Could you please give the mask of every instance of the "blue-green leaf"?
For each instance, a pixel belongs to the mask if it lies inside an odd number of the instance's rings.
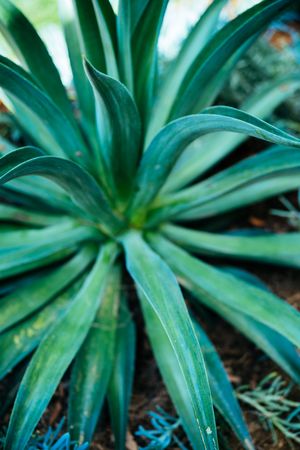
[[[103,224],[104,228],[109,232],[109,230],[120,227],[121,221],[114,216],[103,192],[93,177],[77,164],[65,159],[48,156],[40,156],[39,150],[31,147],[27,147],[15,151],[5,156],[0,159],[0,185],[15,178],[27,175],[38,175],[43,176],[53,181],[66,190],[71,197],[78,206],[92,217],[97,220],[99,224]]]
[[[111,174],[111,183],[121,196],[128,195],[132,186],[132,182],[135,175],[140,152],[141,126],[139,115],[134,101],[126,87],[116,80],[98,71],[86,61],[86,70],[94,90],[97,111],[98,115],[98,129],[103,161],[106,168],[106,173]]]
[[[269,233],[264,236],[237,236],[225,234],[216,234],[192,230],[186,228],[169,225],[164,225],[161,229],[164,234],[170,239],[181,246],[194,253],[219,257],[238,259],[252,260],[300,268],[300,233],[294,232],[283,234],[275,234]]]
[[[167,72],[161,86],[159,87],[152,110],[146,139],[146,145],[151,141],[154,136],[165,124],[169,116],[170,112],[179,90],[187,73],[204,46],[209,40],[215,31],[221,10],[227,2],[227,0],[215,0],[200,18],[188,35],[175,59],[170,64]]]
[[[259,317],[259,321],[285,337],[297,346],[300,346],[300,313],[286,302],[273,294],[251,285],[229,274],[223,272],[193,257],[186,252],[160,236],[152,235],[149,238],[151,243],[156,250],[166,261],[174,271],[180,280],[181,284],[192,291],[196,287],[199,296],[203,291],[203,296],[219,303],[221,307],[224,305],[255,320]]]
[[[57,106],[61,109],[72,123],[74,118],[67,95],[60,78],[59,73],[50,56],[45,45],[30,22],[16,6],[9,0],[0,0],[0,29],[7,41],[12,47],[20,61],[27,67],[33,76],[42,87]]]
[[[65,154],[71,158],[78,161],[82,161],[84,156],[87,152],[86,146],[78,130],[58,108],[48,95],[44,92],[33,82],[21,72],[19,67],[0,55],[0,85],[13,99],[17,106],[21,107],[20,112],[26,111],[26,121],[21,121],[22,126],[29,127],[28,131],[36,141],[41,142],[48,151],[61,156]]]
[[[125,450],[130,401],[131,399],[134,371],[136,344],[136,334],[135,325],[133,321],[124,296],[123,297],[120,306],[116,337],[115,359],[107,394],[111,421],[113,431],[115,440],[115,450]]]
[[[123,236],[122,241],[125,248],[127,267],[139,290],[148,333],[161,372],[172,399],[181,418],[188,436],[195,450],[200,448],[207,449],[218,449],[214,416],[211,397],[204,363],[199,344],[183,298],[175,277],[167,265],[150,249],[137,232],[131,232]]]
[[[6,450],[23,450],[27,444],[29,439],[43,412],[50,400],[61,378],[73,359],[84,340],[94,319],[100,304],[102,290],[104,289],[106,277],[117,254],[116,244],[108,243],[102,249],[93,268],[80,291],[63,316],[53,326],[40,345],[32,359],[21,383],[10,420],[5,446]],[[52,351],[55,346],[56,352]]]
[[[207,369],[212,396],[214,404],[224,418],[229,424],[241,442],[244,448],[250,450],[254,450],[254,447],[246,425],[243,416],[242,412],[236,399],[234,391],[221,360],[217,352],[212,343],[201,326],[194,320],[193,322],[197,337],[199,341]]]
[[[220,70],[236,50],[250,38],[259,32],[263,31],[268,24],[286,8],[293,5],[293,0],[265,0],[246,11],[235,19],[231,21],[225,26],[209,41],[195,61],[184,80],[171,113],[172,119],[195,112],[199,112],[204,107],[208,105],[202,99],[201,91],[204,91],[204,100],[206,100],[205,88],[213,78],[217,76]]]
[[[120,273],[119,268],[114,268],[108,278],[106,287],[103,291],[99,309],[89,332],[77,356],[72,370],[71,379],[69,409],[69,427],[71,431],[72,438],[80,444],[87,442],[91,442],[103,404],[114,364],[115,343],[118,319],[118,314],[120,291]]]
[[[48,303],[75,281],[91,262],[94,256],[94,249],[90,248],[85,248],[69,261],[58,268],[49,273],[42,275],[28,284],[21,286],[0,300],[0,333],[18,322],[28,316]]]
[[[172,169],[180,156],[188,145],[199,137],[209,133],[223,131],[233,131],[237,133],[245,134],[279,144],[288,145],[292,147],[300,148],[300,140],[248,114],[232,108],[222,107],[215,109],[211,108],[209,114],[205,113],[186,117],[177,120],[169,124],[161,130],[152,142],[143,157],[137,175],[135,190],[136,194],[132,202],[130,211],[136,211],[136,215],[143,215],[143,210],[155,197],[165,182]],[[172,196],[171,202],[174,201]],[[220,110],[220,114],[216,113]]]

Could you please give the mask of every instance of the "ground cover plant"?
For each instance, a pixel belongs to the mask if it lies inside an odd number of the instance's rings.
[[[264,234],[213,232],[214,227],[228,226],[232,211],[299,187],[300,159],[300,140],[261,120],[299,86],[299,73],[288,74],[269,84],[245,102],[240,110],[223,106],[211,106],[236,62],[272,20],[294,3],[289,0],[264,0],[216,32],[216,24],[225,0],[215,0],[193,28],[164,78],[160,81],[157,60],[157,44],[168,0],[120,1],[117,16],[107,0],[60,1],[60,10],[74,78],[75,102],[70,102],[54,65],[43,43],[30,23],[9,0],[0,0],[0,26],[23,66],[0,56],[0,85],[29,145],[9,152],[0,159],[1,203],[0,267],[1,287],[0,316],[0,378],[4,377],[24,359],[28,364],[16,397],[6,438],[5,449],[24,449],[62,377],[71,364],[71,375],[68,424],[72,441],[83,443],[91,441],[104,401],[108,400],[116,449],[124,449],[129,405],[134,371],[136,326],[130,312],[130,302],[121,286],[130,277],[135,286],[150,342],[163,379],[193,449],[218,449],[218,442],[214,414],[214,406],[230,425],[245,448],[254,448],[240,409],[224,368],[209,338],[191,312],[193,303],[204,305],[221,315],[270,356],[294,381],[299,382],[300,362],[297,350],[300,342],[299,313],[243,270],[220,265],[220,259],[247,260],[299,268],[300,233]],[[225,169],[211,170],[250,135],[277,145]],[[189,304],[184,301],[183,289],[189,292]]]

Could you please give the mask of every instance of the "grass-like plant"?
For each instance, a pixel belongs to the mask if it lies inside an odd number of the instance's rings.
[[[116,449],[124,449],[135,356],[135,325],[122,285],[126,269],[136,288],[152,349],[166,386],[194,449],[218,449],[213,404],[224,416],[246,449],[252,449],[253,445],[231,386],[215,352],[207,351],[211,345],[201,326],[191,317],[179,285],[191,292],[193,297],[222,316],[258,345],[298,382],[300,378],[300,359],[295,347],[300,345],[299,313],[284,301],[264,289],[246,273],[213,266],[213,259],[249,260],[293,267],[300,267],[300,233],[259,236],[217,234],[209,231],[209,224],[223,223],[220,219],[231,211],[299,187],[300,161],[300,141],[254,116],[264,117],[299,85],[299,74],[291,74],[263,88],[243,105],[243,111],[221,106],[210,107],[234,65],[268,23],[293,4],[293,0],[265,0],[215,32],[219,14],[227,0],[215,0],[193,28],[163,79],[158,75],[157,44],[168,0],[120,0],[118,15],[114,12],[108,0],[61,0],[60,9],[74,78],[75,102],[71,103],[46,48],[31,24],[9,0],[0,0],[0,27],[24,67],[0,56],[0,85],[28,143],[35,144],[8,153],[0,160],[1,202],[0,268],[1,286],[0,317],[0,377],[4,376],[21,361],[33,353],[17,394],[7,434],[5,449],[23,450],[62,377],[72,362],[69,407],[69,427],[73,441],[91,441],[104,400],[108,399]],[[244,140],[248,135],[279,145],[213,174],[210,170]]]

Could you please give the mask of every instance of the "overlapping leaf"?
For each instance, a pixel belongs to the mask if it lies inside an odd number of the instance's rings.
[[[77,164],[65,159],[48,156],[40,156],[40,151],[31,147],[27,147],[11,153],[0,159],[0,182],[2,184],[15,178],[27,175],[39,175],[50,179],[67,191],[76,204],[77,204],[92,217],[99,219],[99,224],[103,224],[108,231],[116,226],[120,228],[120,222],[113,214],[103,192],[92,176]]]
[[[250,450],[254,450],[254,446],[251,439],[247,426],[243,418],[242,412],[236,399],[234,391],[221,360],[217,352],[212,343],[199,323],[194,320],[194,327],[200,344],[204,359],[207,368],[208,376],[214,404],[224,418],[230,425],[241,442],[244,448]]]
[[[129,406],[131,397],[134,374],[134,369],[136,345],[136,334],[135,325],[132,319],[127,304],[124,294],[120,306],[118,325],[117,324],[116,343],[114,365],[109,383],[107,395],[109,407],[111,422],[115,440],[115,450],[125,450],[127,431],[127,425],[129,413]]]
[[[293,0],[266,0],[247,10],[225,26],[211,39],[195,61],[185,78],[177,97],[171,113],[172,119],[188,114],[201,111],[206,106],[201,95],[201,89],[204,93],[207,84],[211,82],[212,78],[218,75],[219,71],[234,52],[251,37],[257,33],[263,31],[268,23],[282,12],[284,9],[293,4]]]
[[[223,133],[221,132],[203,137],[193,143],[185,151],[179,159],[166,184],[163,188],[163,191],[172,191],[177,190],[188,184],[211,168],[246,140],[248,136],[227,132]],[[291,73],[278,78],[263,85],[253,94],[249,96],[241,106],[241,109],[252,115],[264,119],[268,118],[271,114],[281,103],[295,92],[300,86],[299,73]]]
[[[76,354],[85,338],[94,319],[101,300],[101,293],[104,288],[106,278],[117,253],[116,244],[108,243],[102,249],[93,268],[75,299],[70,305],[63,317],[57,322],[53,326],[45,337],[31,361],[20,386],[12,414],[4,448],[14,450],[23,450],[27,443],[44,410],[51,398],[61,378]],[[52,351],[55,346],[56,352]]]
[[[216,234],[192,230],[186,228],[169,225],[165,225],[162,229],[163,233],[169,238],[184,248],[198,254],[238,259],[252,260],[300,268],[300,233],[294,232],[283,234],[268,234],[260,236],[251,236],[253,237]]]
[[[72,371],[69,410],[69,425],[72,432],[73,439],[80,444],[86,442],[91,442],[103,404],[113,367],[114,359],[116,334],[117,330],[120,289],[120,272],[119,268],[113,268],[108,280],[106,288],[103,291],[99,309],[91,328],[76,358]]]
[[[213,299],[221,305],[224,305],[255,320],[258,317],[261,323],[276,331],[280,334],[285,337],[297,346],[300,344],[300,334],[299,330],[300,320],[300,313],[286,302],[272,294],[257,287],[246,283],[229,274],[224,273],[201,261],[191,256],[183,250],[163,238],[151,234],[150,241],[153,246],[172,268],[184,286],[192,290],[195,285],[199,294],[203,293],[204,297]],[[221,284],[222,289],[218,288]]]
[[[152,142],[143,157],[137,175],[136,186],[135,190],[136,194],[133,200],[130,211],[134,211],[138,215],[139,211],[144,209],[155,197],[165,182],[176,162],[186,147],[196,139],[205,134],[227,130],[245,134],[279,144],[287,145],[300,148],[300,140],[246,113],[237,111],[233,108],[222,107],[210,108],[209,113],[190,116],[179,119],[171,123],[161,130]],[[175,201],[172,197],[171,202]]]

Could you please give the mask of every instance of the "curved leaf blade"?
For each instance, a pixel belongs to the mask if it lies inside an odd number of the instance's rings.
[[[199,111],[208,105],[203,102],[199,86],[205,93],[205,88],[212,79],[217,76],[220,70],[235,51],[250,38],[256,34],[264,30],[267,25],[277,16],[289,6],[292,6],[294,0],[265,0],[247,10],[225,26],[213,37],[200,54],[186,76],[173,107],[171,114],[172,119]]]
[[[108,172],[112,174],[112,178],[111,182],[113,186],[121,196],[128,195],[132,186],[132,181],[135,175],[140,153],[141,127],[140,118],[137,108],[131,95],[125,86],[116,80],[96,70],[90,63],[86,62],[85,65],[89,79],[93,87],[95,98],[98,117],[98,132],[101,145],[102,157]]]
[[[74,5],[73,0],[59,0],[59,13],[63,28],[65,40],[67,45],[69,59],[71,65],[74,87],[76,91],[76,96],[79,106],[80,118],[79,118],[86,136],[94,149],[93,143],[96,138],[96,134],[94,129],[95,111],[92,88],[86,77],[83,64],[82,55],[83,51],[82,36],[78,29],[78,19]],[[93,59],[89,53],[89,57],[92,61]],[[90,38],[93,42],[94,37]],[[100,55],[101,51],[97,53]]]
[[[166,75],[161,86],[158,90],[152,110],[146,138],[146,147],[150,142],[158,131],[165,125],[169,116],[170,112],[179,90],[189,69],[215,30],[222,9],[226,4],[228,0],[214,0],[194,26],[188,35],[175,59],[171,62]]]
[[[74,118],[66,92],[60,78],[59,73],[51,58],[45,45],[30,22],[18,8],[9,0],[0,0],[0,30],[17,55],[21,62],[28,68],[31,73],[47,93],[56,105],[61,109],[71,122],[74,122]]]
[[[50,327],[55,323],[60,320],[69,306],[71,301],[73,301],[74,294],[77,294],[82,284],[82,277],[68,289],[47,305],[40,311],[6,331],[0,335],[0,345],[1,349],[0,358],[0,380],[4,378],[17,364],[28,356],[39,344],[43,338],[48,332]]]
[[[133,84],[132,56],[131,43],[131,37],[132,27],[131,23],[132,17],[132,10],[133,6],[131,0],[120,0],[118,5],[117,24],[118,48],[118,57],[120,68],[121,79],[125,85],[126,85],[130,92],[133,92],[134,85]]]
[[[265,236],[254,236],[250,237],[244,236],[236,236],[223,234],[216,234],[192,230],[186,228],[170,225],[165,225],[160,229],[168,238],[189,251],[203,255],[212,255],[210,256],[238,259],[253,260],[273,264],[299,268],[300,266],[300,233],[294,232],[283,234],[274,234],[270,233]]]
[[[102,249],[93,268],[76,298],[70,305],[65,314],[53,327],[45,337],[31,361],[20,386],[11,417],[5,444],[5,449],[16,450],[23,450],[27,443],[44,410],[51,398],[61,378],[83,342],[93,321],[98,309],[105,280],[117,254],[116,244],[108,243]],[[54,345],[57,350],[56,352],[51,351]]]
[[[238,312],[221,304],[210,297],[206,297],[203,292],[199,292],[196,286],[193,286],[193,297],[220,315],[261,349],[287,373],[296,383],[300,383],[300,356],[297,348],[287,339],[280,334],[263,324],[259,320],[255,320],[244,314]],[[235,277],[240,278],[248,283],[253,284],[261,289],[269,291],[269,289],[258,279],[248,272],[243,270],[230,267],[223,268],[222,271],[233,274]]]
[[[238,312],[248,316],[254,320],[258,317],[261,323],[273,329],[299,347],[300,341],[300,313],[286,302],[274,295],[255,286],[250,285],[231,275],[220,271],[205,263],[191,256],[186,252],[160,236],[152,235],[149,238],[151,244],[168,263],[180,279],[182,285],[192,291],[195,286],[199,294],[212,299],[217,302]],[[222,289],[218,289],[221,284]]]
[[[20,287],[0,300],[0,333],[25,318],[48,303],[71,285],[75,281],[91,262],[94,256],[94,250],[90,248],[86,248],[81,251],[68,262],[51,272],[41,276],[29,284]]]
[[[208,133],[224,131],[224,130],[244,134],[278,144],[287,145],[293,147],[300,148],[300,140],[244,112],[241,112],[233,108],[221,107],[221,114],[215,114],[216,109],[209,109],[215,113],[205,113],[197,115],[189,116],[179,119],[169,124],[161,130],[152,142],[143,157],[137,174],[135,190],[136,194],[132,202],[130,211],[137,211],[136,215],[142,211],[144,207],[152,201],[160,190],[178,159],[188,145],[198,138]]]
[[[134,374],[134,368],[136,345],[136,334],[135,325],[132,319],[124,297],[123,298],[120,305],[118,327],[116,337],[115,360],[107,393],[111,422],[115,440],[115,450],[125,450],[129,410]]]
[[[93,177],[77,164],[71,161],[60,158],[48,156],[39,156],[39,151],[31,147],[17,150],[5,156],[0,159],[0,185],[18,177],[29,175],[38,175],[43,176],[53,181],[63,188],[80,207],[103,225],[108,232],[115,227],[120,227],[120,221],[114,216],[103,192]]]
[[[235,433],[245,449],[254,450],[254,448],[247,426],[243,418],[243,415],[239,405],[236,399],[234,391],[221,360],[214,346],[199,323],[194,320],[193,322],[196,334],[199,341],[208,373],[208,377],[212,394],[213,402],[216,407]]]
[[[8,94],[12,96],[14,102],[18,102],[22,108],[20,112],[25,112],[27,118],[25,122],[21,120],[21,124],[28,128],[29,134],[33,134],[33,138],[41,139],[47,149],[60,155],[66,154],[72,159],[79,161],[83,159],[83,155],[88,153],[84,142],[78,130],[58,108],[54,102],[34,83],[20,74],[20,68],[12,62],[1,56],[0,59],[0,85]],[[43,133],[47,133],[48,145]],[[30,97],[30,102],[27,101]]]
[[[132,60],[133,58],[133,71],[135,75],[135,96],[143,121],[146,123],[153,100],[156,72],[157,68],[156,64],[157,60],[157,46],[159,35],[166,10],[169,0],[158,0],[156,1],[148,1],[141,18],[137,26],[133,35],[132,40],[134,42]]]
[[[116,17],[111,5],[109,1],[105,0],[92,0],[96,17],[98,24],[98,28],[101,35],[104,54],[106,65],[106,73],[110,76],[117,80],[119,79],[119,71],[117,61],[117,32]]]
[[[300,152],[290,149],[275,148],[245,159],[229,168],[203,181],[181,191],[157,200],[157,212],[155,209],[152,214],[154,220],[175,216],[185,217],[195,213],[210,207],[217,209],[216,202],[220,201],[226,194],[233,195],[239,195],[242,189],[247,189],[247,192],[257,201],[266,195],[264,190],[258,191],[256,186],[265,181],[271,185],[275,185],[275,191],[273,195],[276,195],[276,190],[282,188],[280,184],[280,178],[286,179],[289,176],[289,183],[293,186],[300,167]],[[272,197],[272,189],[268,194]],[[223,202],[223,208],[227,205]]]
[[[179,159],[163,189],[164,193],[177,190],[190,183],[196,178],[202,175],[229,154],[246,140],[247,136],[229,132],[221,133],[213,135],[209,135],[198,140],[193,143],[187,148]],[[265,119],[269,117],[274,110],[285,100],[291,96],[300,86],[299,73],[292,73],[278,78],[265,84],[260,87],[251,95],[246,100],[241,106],[242,110],[261,119]]]
[[[114,267],[109,276],[107,281],[107,285],[103,291],[101,302],[94,321],[89,332],[82,345],[72,368],[68,420],[72,438],[80,444],[87,442],[91,442],[103,404],[107,390],[113,367],[117,325],[120,291],[120,272],[117,267]]]
[[[199,345],[183,298],[174,275],[163,261],[153,252],[136,232],[130,232],[122,237],[122,243],[125,249],[127,268],[134,280],[141,295],[146,321],[148,325],[148,331],[159,366],[173,401],[182,419],[186,431],[192,444],[195,449],[201,448],[214,449],[218,448],[213,409],[206,372]],[[166,363],[166,359],[172,363],[172,368]]]

